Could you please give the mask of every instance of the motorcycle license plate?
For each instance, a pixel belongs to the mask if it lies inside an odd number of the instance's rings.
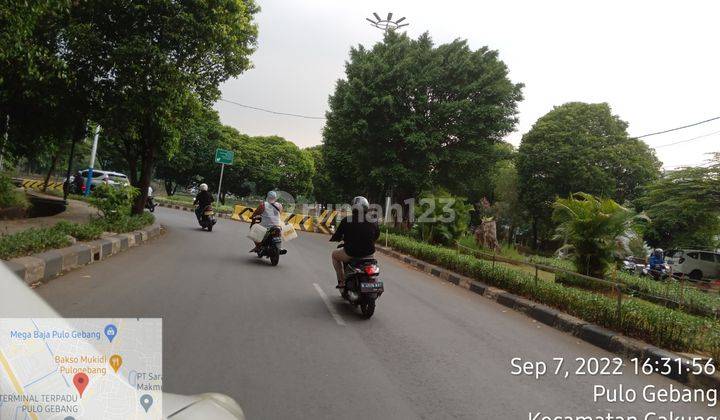
[[[373,283],[362,283],[360,284],[361,288],[361,293],[372,292],[377,292],[384,291],[383,282],[375,282]]]
[[[207,211],[203,213],[205,214],[204,215],[208,216],[212,216],[214,213],[211,211]]]

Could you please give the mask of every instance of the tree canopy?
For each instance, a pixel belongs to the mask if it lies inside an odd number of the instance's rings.
[[[472,191],[486,179],[493,162],[493,146],[512,130],[516,122],[517,103],[521,98],[521,85],[510,82],[506,65],[498,59],[498,53],[485,47],[473,51],[463,39],[435,47],[427,32],[415,40],[390,30],[381,42],[369,49],[361,45],[352,49],[345,70],[345,79],[339,80],[329,102],[330,109],[323,134],[328,170],[344,196],[363,194],[376,201],[391,191],[396,202],[416,196],[422,191],[441,185],[453,193],[471,196]]]
[[[690,167],[671,171],[645,188],[645,194],[634,202],[637,207],[645,211],[652,220],[644,234],[646,240],[652,247],[672,248],[676,247],[695,248],[717,248],[720,244],[720,153],[717,153],[706,167]]]
[[[517,167],[520,186],[521,203],[532,220],[535,239],[548,239],[552,231],[550,221],[552,204],[558,196],[564,197],[577,192],[583,192],[603,197],[611,198],[620,203],[637,198],[642,185],[657,178],[659,174],[660,163],[652,150],[641,140],[630,138],[627,133],[627,123],[612,113],[607,103],[592,104],[573,102],[556,107],[537,121],[529,132],[524,135],[518,151]]]

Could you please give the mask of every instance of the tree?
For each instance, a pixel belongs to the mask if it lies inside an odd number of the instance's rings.
[[[617,204],[614,200],[607,198],[597,198],[587,193],[576,193],[567,198],[558,198],[553,204],[553,220],[559,224],[556,230],[558,238],[563,240],[566,248],[570,251],[578,273],[602,278],[613,261],[613,252],[619,237],[639,228],[639,221],[645,216],[639,216],[633,211]]]
[[[470,210],[473,206],[466,204],[464,198],[451,196],[446,190],[438,189],[434,192],[424,193],[419,201],[417,228],[419,232],[420,239],[433,244],[451,245],[467,230],[470,219]]]
[[[251,192],[263,194],[271,190],[285,191],[296,197],[312,194],[312,180],[314,173],[314,167],[312,158],[309,154],[302,151],[293,143],[278,136],[261,136],[253,137],[241,134],[231,128],[225,127],[228,132],[220,146],[235,151],[235,160],[233,165],[225,167],[225,179],[223,183],[225,191],[240,195],[245,195]],[[247,191],[248,185],[254,185],[254,191]]]
[[[178,148],[159,160],[155,173],[156,177],[163,179],[167,195],[173,195],[178,186],[185,187],[208,180],[214,180],[218,176],[219,166],[214,160],[214,153],[221,143],[227,143],[224,137],[229,132],[221,125],[217,112],[209,108],[202,108],[198,114],[183,127],[181,134]]]
[[[661,178],[646,186],[644,195],[635,201],[638,208],[644,210],[652,220],[645,232],[645,239],[652,247],[673,248],[715,248],[719,246],[718,240],[720,233],[720,153],[716,153],[707,167],[690,167],[668,172]]]
[[[331,176],[331,171],[332,162],[327,160],[326,152],[324,144],[304,149],[305,152],[309,154],[313,161],[315,169],[315,174],[312,179],[313,189],[313,194],[317,203],[325,205],[332,204],[334,205],[349,201],[350,200],[344,200],[341,192]]]
[[[506,227],[507,231],[507,242],[512,243],[514,233],[517,227],[523,223],[523,216],[519,198],[519,186],[517,170],[515,165],[514,160],[502,160],[497,162],[491,176],[492,181],[494,202],[492,206],[499,226]]]
[[[472,51],[463,39],[435,47],[427,32],[414,41],[405,34],[388,31],[381,42],[368,49],[361,45],[352,49],[345,70],[345,79],[339,80],[329,102],[330,109],[323,135],[329,174],[344,196],[364,195],[377,203],[390,191],[396,203],[439,185],[445,186],[452,192],[467,192],[469,186],[481,184],[492,164],[492,147],[516,125],[516,104],[521,98],[521,85],[510,82],[506,65],[498,59],[498,53],[485,47]]]
[[[636,198],[642,185],[657,178],[659,174],[660,163],[651,149],[642,141],[628,137],[626,123],[612,113],[607,103],[592,104],[573,102],[556,107],[536,122],[530,131],[523,136],[518,152],[517,165],[522,206],[531,218],[533,233],[533,245],[538,246],[538,240],[548,239],[552,230],[551,219],[551,206],[557,196],[566,196],[579,191],[612,198],[621,203]]]
[[[140,189],[140,194],[133,207],[133,213],[142,213],[155,163],[160,156],[171,156],[178,146],[186,116],[199,107],[208,106],[219,97],[219,84],[230,77],[237,76],[250,66],[249,56],[256,45],[257,28],[252,19],[258,8],[252,0],[219,0],[211,2],[180,2],[169,0],[111,0],[106,2],[85,2],[73,3],[64,58],[71,67],[91,79],[95,114],[93,119],[100,123],[113,145],[123,150],[132,184]]]

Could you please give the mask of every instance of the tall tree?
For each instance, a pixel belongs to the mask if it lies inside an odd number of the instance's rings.
[[[465,40],[458,40],[435,47],[427,32],[416,40],[390,30],[381,42],[368,49],[361,45],[352,49],[345,70],[345,78],[337,82],[335,91],[329,100],[330,109],[323,134],[328,168],[332,177],[346,197],[362,194],[377,202],[391,190],[396,203],[416,196],[421,192],[439,184],[445,186],[452,192],[462,194],[485,178],[493,162],[491,158],[492,145],[512,130],[516,122],[516,104],[521,98],[521,85],[510,82],[506,65],[498,59],[498,53],[485,47],[472,51]]]
[[[91,77],[96,105],[95,120],[100,123],[107,134],[124,152],[133,184],[142,192],[133,206],[133,213],[142,212],[155,162],[160,156],[170,155],[177,147],[188,108],[207,106],[219,97],[219,84],[230,77],[237,76],[250,66],[249,56],[256,46],[257,27],[252,20],[258,8],[252,0],[219,0],[210,2],[161,0],[111,0],[104,2],[73,2],[67,48],[64,55],[70,66]]]
[[[621,203],[637,197],[640,186],[659,177],[660,164],[653,151],[644,142],[628,137],[626,123],[612,113],[607,103],[592,104],[573,102],[556,107],[536,122],[530,131],[523,136],[518,152],[517,166],[520,186],[521,203],[531,218],[534,244],[549,238],[552,232],[551,220],[552,204],[558,196],[565,197],[573,193],[582,192],[612,198]]]
[[[644,234],[645,240],[653,247],[671,248],[675,247],[696,248],[717,248],[720,244],[720,153],[716,153],[708,166],[682,168],[667,173],[661,178],[649,184],[645,189],[645,194],[635,201],[638,208],[644,210],[652,220]]]
[[[332,162],[328,160],[326,155],[325,146],[321,144],[310,148],[304,149],[314,161],[315,173],[312,180],[313,188],[313,194],[316,202],[325,205],[329,204],[334,205],[349,201],[350,196],[344,200],[341,192],[331,175],[331,170]]]

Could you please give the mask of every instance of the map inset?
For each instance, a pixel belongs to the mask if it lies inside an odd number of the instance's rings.
[[[0,420],[30,420],[58,419],[63,420],[99,419],[162,419],[162,318],[116,318],[112,319],[92,318],[77,319],[49,318],[22,319],[18,318],[0,318]]]

